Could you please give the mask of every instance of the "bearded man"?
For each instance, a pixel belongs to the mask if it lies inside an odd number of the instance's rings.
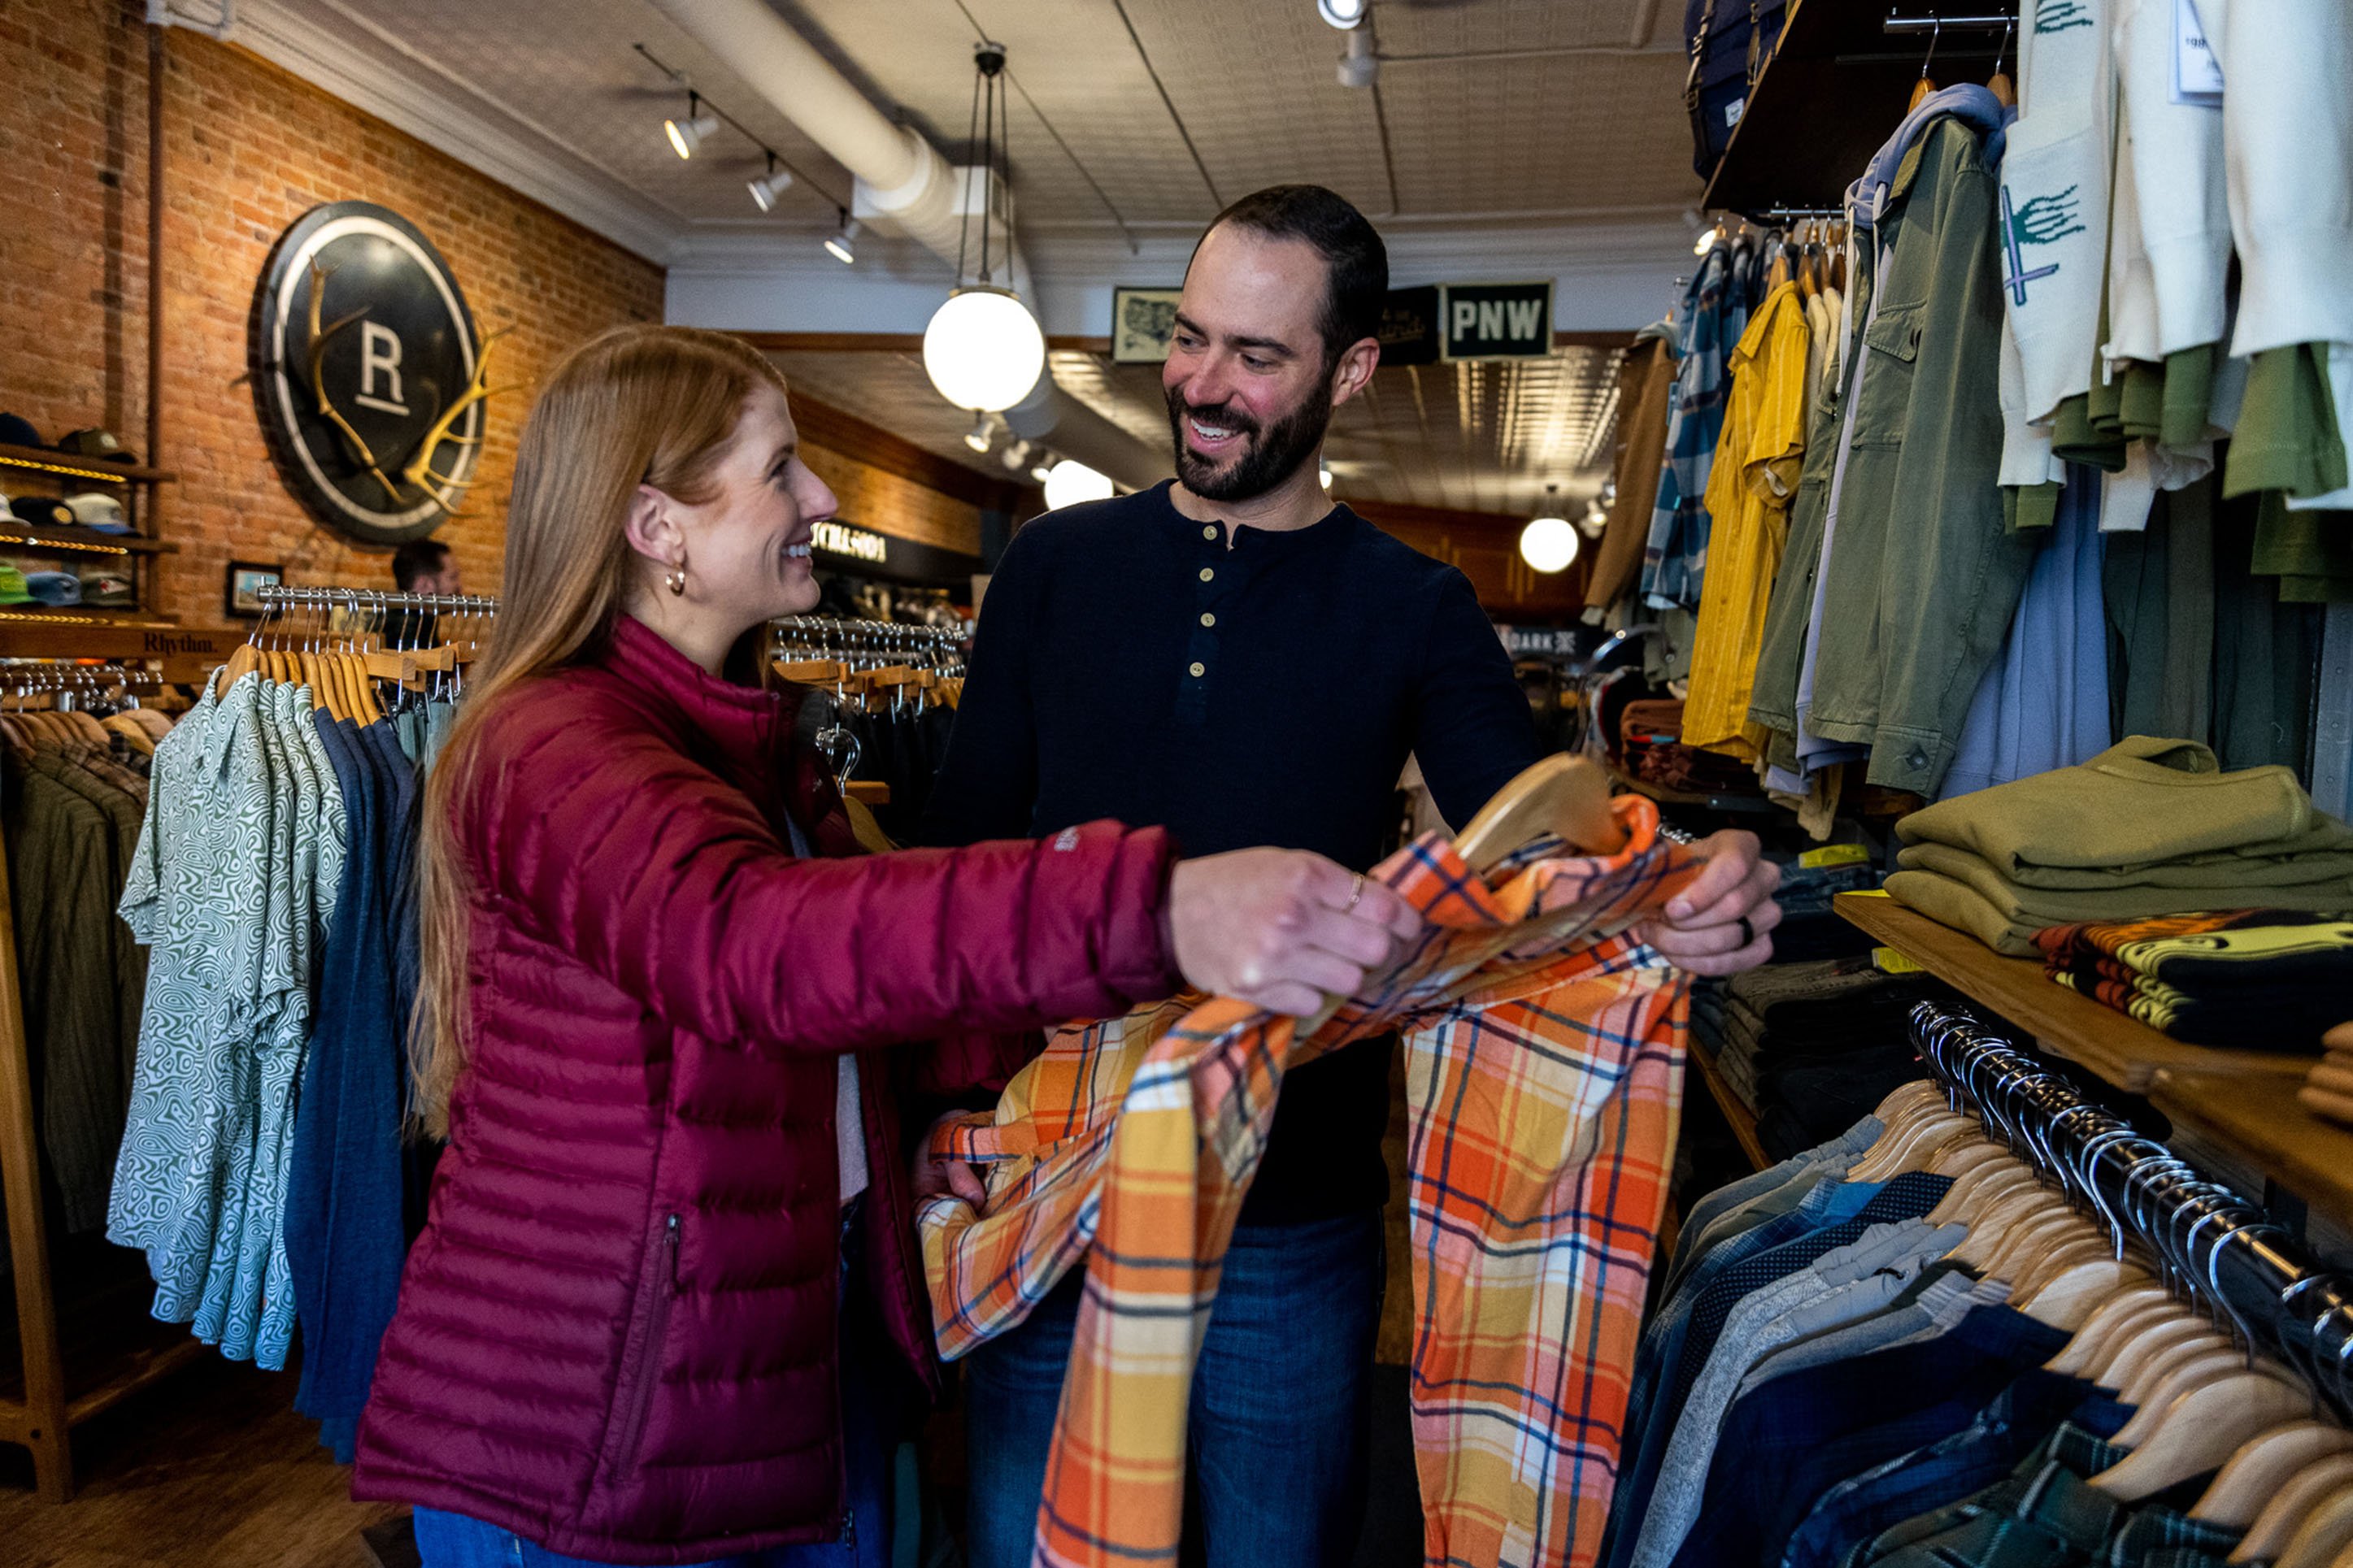
[[[1263,845],[1314,850],[1355,871],[1371,868],[1398,819],[1395,791],[1410,753],[1445,818],[1458,828],[1540,753],[1531,714],[1497,635],[1461,572],[1414,551],[1327,498],[1319,481],[1321,448],[1334,410],[1363,391],[1375,372],[1388,269],[1384,243],[1357,209],[1327,189],[1293,184],[1247,195],[1213,220],[1188,265],[1163,378],[1179,478],[1134,495],[1063,509],[1029,522],[1008,549],[987,591],[968,679],[923,836],[938,845],[1039,835],[1102,817],[1170,827],[1188,855]],[[1365,1395],[1382,1289],[1389,1046],[1371,1040],[1300,1068],[1286,1078],[1270,1142],[1235,1231],[1195,1379],[1188,1425],[1193,1498],[1210,1568],[1316,1568],[1347,1562],[1366,1503]],[[1084,1271],[1076,1271],[1018,1327],[971,1353],[968,1365],[969,1560],[975,1568],[1027,1565]],[[1735,973],[1768,955],[1778,873],[1746,833],[1707,840],[1709,869],[1647,935],[1674,962],[1699,973]]]

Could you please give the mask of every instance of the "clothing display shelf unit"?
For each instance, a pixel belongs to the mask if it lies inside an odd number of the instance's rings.
[[[1752,86],[1738,122],[1708,183],[1702,206],[1764,219],[1773,212],[1835,207],[1889,133],[1905,117],[1912,92],[1925,73],[1940,83],[1989,78],[1998,59],[2014,71],[2016,15],[1989,5],[1964,3],[1940,10],[1915,5],[1886,10],[1853,0],[1793,0],[1777,47]]]
[[[155,595],[154,555],[177,552],[178,545],[153,538],[144,500],[154,486],[176,481],[175,474],[137,465],[90,459],[45,448],[0,444],[0,493],[17,494],[20,483],[38,482],[60,492],[100,487],[121,495],[132,532],[116,535],[89,529],[47,526],[13,520],[0,521],[0,550],[26,549],[52,552],[78,562],[111,556],[131,566],[140,602],[134,609],[67,608],[48,612],[26,610],[12,613],[24,620],[73,624],[122,624],[153,618]]]
[[[2311,1054],[2187,1045],[2048,978],[2039,959],[2002,957],[1965,933],[1942,926],[1883,894],[1850,893],[1833,901],[1841,916],[2024,1033],[2031,1047],[2070,1062],[2128,1094],[2143,1097],[2175,1125],[2177,1138],[2195,1145],[2200,1156],[2248,1185],[2272,1184],[2265,1196],[2276,1205],[2299,1203],[2336,1232],[2353,1231],[2353,1132],[2321,1121],[2295,1098],[2314,1058]]]
[[[47,1230],[32,1082],[5,846],[0,846],[0,1198],[5,1198],[6,1243],[13,1271],[21,1386],[14,1393],[0,1392],[0,1439],[31,1450],[38,1495],[63,1503],[73,1492],[70,1432],[199,1356],[205,1348],[182,1327],[141,1319],[130,1326],[70,1320],[77,1342],[96,1342],[69,1368],[60,1325],[59,1293]],[[178,651],[148,658],[124,643],[151,635],[116,627],[50,626],[40,628],[44,658],[28,658],[28,627],[0,626],[0,652],[12,661],[0,668],[0,689],[13,702],[36,687],[67,693],[104,682],[138,695],[194,676],[193,665],[217,658]],[[29,675],[44,661],[58,671],[52,682]]]
[[[1912,1042],[1955,1104],[1974,1113],[1991,1135],[2049,1179],[2114,1237],[2118,1257],[2137,1251],[2169,1283],[2190,1293],[2249,1350],[2275,1353],[2343,1417],[2353,1413],[2353,1278],[2328,1271],[2266,1210],[2082,1094],[2068,1080],[1966,1011],[1922,1002],[1911,1014]]]

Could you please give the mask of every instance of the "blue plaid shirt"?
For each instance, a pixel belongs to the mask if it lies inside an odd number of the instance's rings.
[[[1711,523],[1703,500],[1724,419],[1730,382],[1730,359],[1748,323],[1748,295],[1732,246],[1718,244],[1704,257],[1685,291],[1681,309],[1677,376],[1672,391],[1662,471],[1644,555],[1641,587],[1646,601],[1656,607],[1699,608]]]

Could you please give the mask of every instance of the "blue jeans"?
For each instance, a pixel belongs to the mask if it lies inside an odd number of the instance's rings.
[[[1385,1276],[1381,1214],[1368,1213],[1305,1225],[1239,1227],[1233,1235],[1192,1388],[1187,1426],[1191,1482],[1208,1568],[1335,1568],[1349,1562],[1365,1510],[1366,1389]],[[1075,1272],[1017,1329],[974,1351],[966,1360],[969,1568],[1027,1568],[1083,1283]]]

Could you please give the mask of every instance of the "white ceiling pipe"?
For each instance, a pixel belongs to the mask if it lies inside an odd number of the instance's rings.
[[[654,5],[850,172],[857,181],[856,216],[886,220],[955,267],[967,237],[958,184],[978,172],[959,171],[913,130],[892,121],[812,45],[760,0],[654,0]],[[1173,461],[1060,392],[1047,374],[1022,406],[1017,433],[1071,454],[1134,488],[1142,488],[1169,474]],[[1010,259],[1012,286],[1036,309],[1026,265],[1016,245]]]

